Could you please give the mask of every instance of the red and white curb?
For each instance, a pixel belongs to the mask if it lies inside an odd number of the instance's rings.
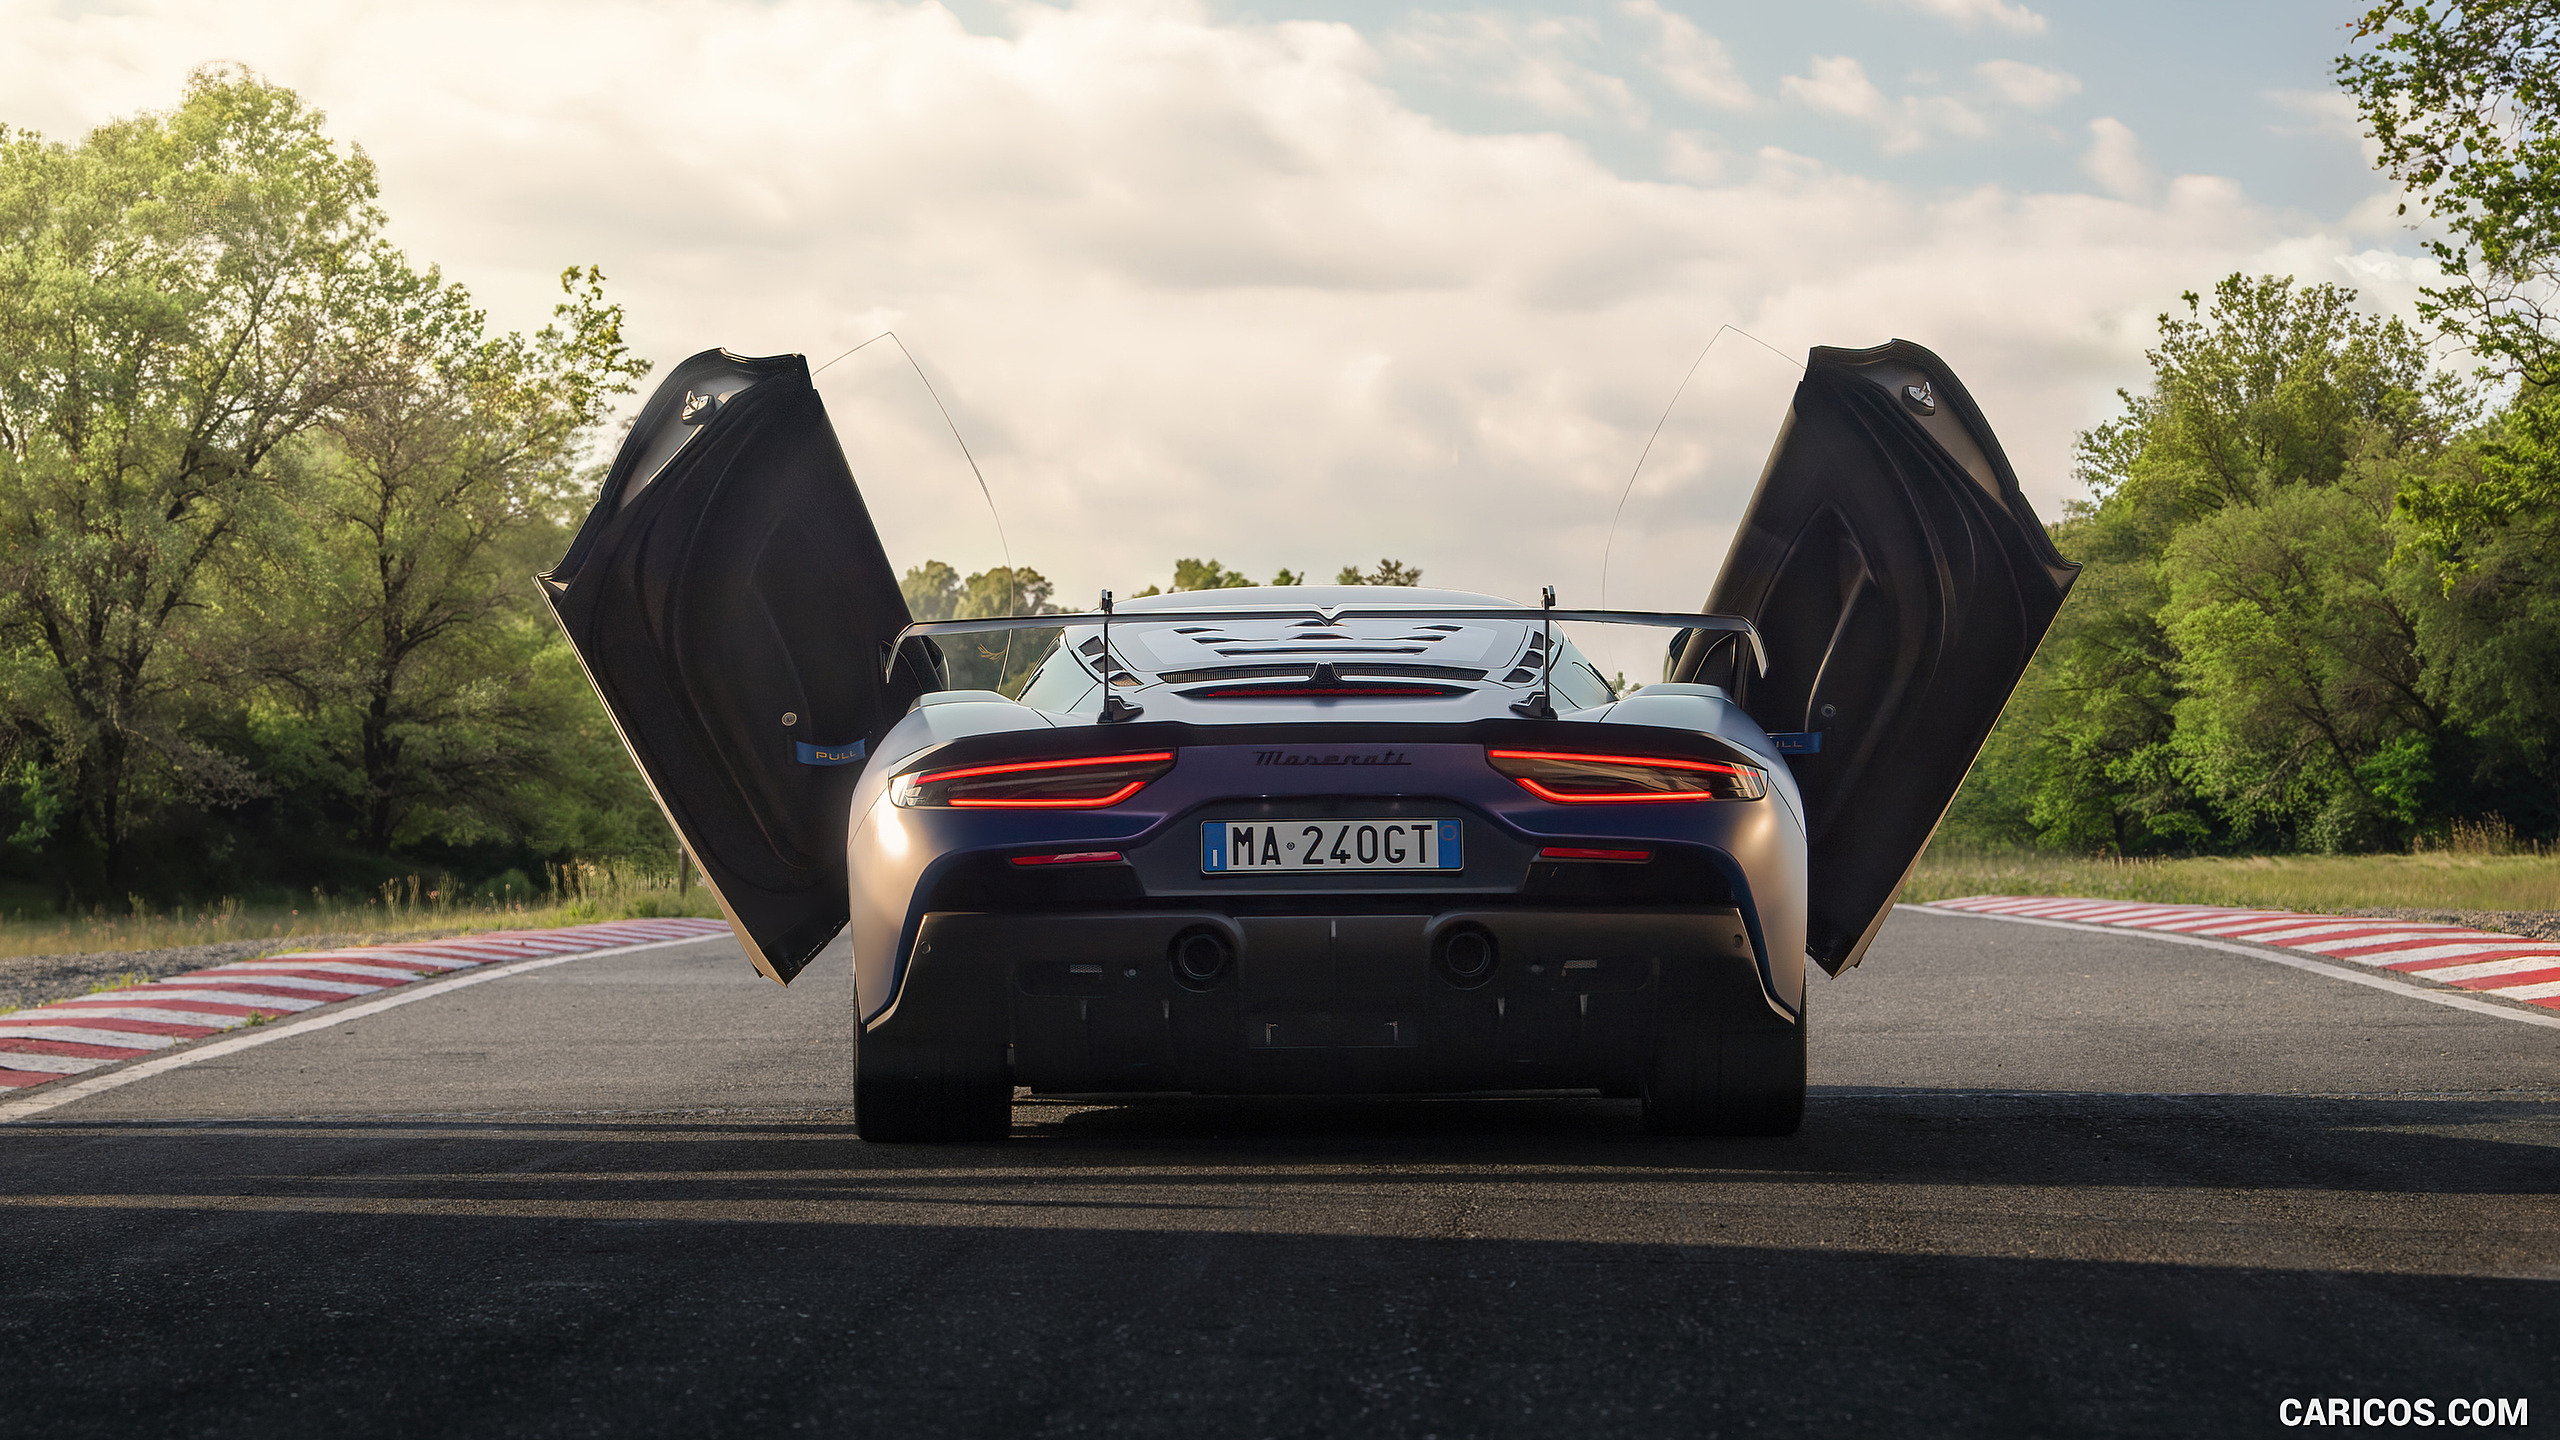
[[[2479,994],[2560,1011],[2560,943],[2481,931],[2453,925],[2195,905],[2170,905],[2037,897],[1975,896],[1934,902],[1929,908],[2015,918],[2145,930],[2171,936],[2221,939],[2295,952],[2352,967],[2400,973]]]
[[[687,917],[602,923],[547,930],[487,933],[442,940],[292,954],[230,963],[128,988],[0,1014],[0,1092],[28,1090],[247,1025],[273,1021],[349,999],[376,995],[423,980],[535,959],[564,958],[645,944],[679,942],[728,932],[725,921]]]

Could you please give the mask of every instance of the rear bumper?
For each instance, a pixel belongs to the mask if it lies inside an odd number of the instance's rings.
[[[1631,1088],[1641,1083],[1665,1031],[1786,1027],[1794,1022],[1765,995],[1753,947],[1738,909],[1649,912],[1454,908],[1434,913],[1333,915],[1231,914],[1206,909],[1026,914],[928,913],[895,1004],[865,1028],[864,1044],[1007,1048],[1014,1082],[1049,1091],[1184,1091],[1218,1093],[1430,1092],[1559,1087]],[[1233,959],[1212,982],[1179,975],[1169,955],[1177,938],[1204,930],[1224,941]],[[1491,936],[1497,959],[1482,978],[1455,974],[1442,951],[1461,931]]]
[[[1456,907],[1613,910],[1635,915],[1713,906],[1738,907],[1758,955],[1764,990],[1790,1012],[1803,987],[1804,843],[1784,784],[1763,801],[1690,805],[1552,805],[1489,768],[1483,750],[1495,741],[1549,746],[1569,731],[1589,745],[1593,725],[1525,720],[1467,727],[1199,727],[1139,722],[1114,743],[1174,748],[1176,768],[1125,804],[1097,810],[1019,811],[895,807],[870,779],[858,800],[849,839],[850,917],[858,1013],[874,1021],[898,1002],[927,915],[942,913],[1102,912],[1148,908],[1314,914],[1357,909],[1434,913]],[[1334,875],[1203,873],[1200,825],[1209,821],[1460,817],[1465,822],[1465,870],[1435,878],[1417,872]],[[1057,894],[1027,895],[1009,857],[1060,850],[1119,850],[1127,863],[1058,877]],[[1545,845],[1641,848],[1658,853],[1651,866],[1590,866],[1576,884],[1534,859]],[[1262,761],[1293,749],[1372,752],[1386,745],[1412,764],[1284,769]],[[1611,741],[1676,754],[1705,743],[1700,734],[1635,725],[1606,727]],[[1007,736],[1001,754],[1021,754],[1021,737]]]

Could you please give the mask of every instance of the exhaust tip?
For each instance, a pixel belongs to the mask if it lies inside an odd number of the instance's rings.
[[[1495,937],[1481,926],[1468,924],[1453,927],[1441,934],[1434,943],[1434,965],[1444,981],[1458,988],[1469,989],[1481,986],[1493,977],[1499,965],[1499,948]]]
[[[1198,926],[1178,932],[1168,946],[1168,957],[1174,980],[1185,988],[1196,991],[1211,990],[1222,984],[1234,968],[1235,945],[1224,933],[1212,927]]]

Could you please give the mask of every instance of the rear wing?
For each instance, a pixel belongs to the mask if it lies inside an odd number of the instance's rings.
[[[1149,609],[1144,610],[928,621],[908,624],[898,635],[883,663],[892,670],[910,640],[947,634],[1155,623],[1161,621],[1228,621],[1314,619],[1330,625],[1345,620],[1470,620],[1632,625],[1740,637],[1750,645],[1758,674],[1767,672],[1767,653],[1753,622],[1738,616],[1721,614],[1607,610],[1570,610],[1523,606],[1353,604],[1331,607],[1311,604]]]

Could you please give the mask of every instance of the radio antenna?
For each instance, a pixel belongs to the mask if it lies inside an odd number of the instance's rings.
[[[1109,723],[1131,719],[1142,712],[1143,707],[1128,703],[1112,689],[1112,653],[1110,643],[1110,628],[1114,607],[1114,596],[1110,589],[1100,591],[1099,607],[1102,617],[1101,635],[1102,647],[1098,668],[1104,695],[1099,716],[1100,723]]]
[[[1015,609],[1021,594],[1021,577],[1013,562],[1001,516],[982,472],[951,415],[917,359],[894,330],[886,330],[843,351],[811,372],[811,378],[883,338],[894,343],[936,406],[972,472],[996,530],[1007,579],[1006,609]],[[996,680],[999,690],[1010,667],[1014,635],[1008,630]]]
[[[1730,324],[1720,325],[1684,375],[1641,450],[1614,511],[1604,550],[1600,587],[1601,609],[1608,608],[1607,587],[1615,534],[1634,485],[1660,433],[1696,371],[1724,334],[1729,332],[1742,336],[1802,370],[1802,364],[1750,333]]]
[[[982,472],[949,411],[917,359],[895,332],[891,330],[882,332],[838,354],[811,373],[813,377],[879,340],[886,339],[896,346],[931,398],[971,470],[997,531],[999,546],[1009,574],[1013,569],[1008,542],[997,506]]]

